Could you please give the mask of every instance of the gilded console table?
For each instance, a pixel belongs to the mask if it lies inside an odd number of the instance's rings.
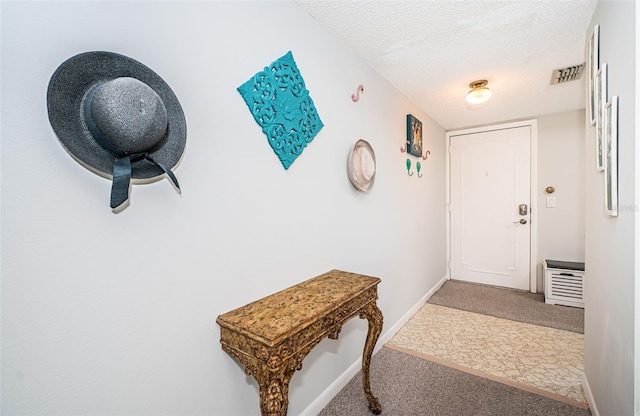
[[[372,413],[381,414],[381,405],[371,392],[369,369],[372,352],[382,329],[383,316],[376,304],[378,298],[377,289],[379,278],[337,270],[333,270],[326,273],[244,306],[221,315],[217,319],[220,329],[222,349],[238,360],[245,368],[246,375],[253,375],[259,384],[261,415],[266,416],[286,416],[288,406],[288,386],[294,372],[301,369],[303,359],[325,337],[337,339],[343,324],[356,315],[368,319],[368,331],[363,353],[362,368],[364,391]]]

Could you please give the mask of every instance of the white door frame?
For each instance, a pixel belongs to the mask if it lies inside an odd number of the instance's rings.
[[[529,126],[531,134],[530,143],[530,156],[531,160],[530,169],[530,251],[529,255],[530,267],[530,274],[529,285],[531,293],[537,293],[537,183],[537,119],[527,120],[459,130],[454,130],[446,132],[446,202],[446,228],[447,280],[451,279],[451,269],[450,265],[451,259],[451,203],[450,172],[451,156],[450,152],[451,136],[484,132],[512,128]]]

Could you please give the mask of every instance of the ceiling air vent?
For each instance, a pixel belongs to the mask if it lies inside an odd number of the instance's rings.
[[[580,79],[584,71],[585,63],[582,64],[568,67],[554,70],[552,74],[551,81],[551,85],[561,84],[564,83]]]

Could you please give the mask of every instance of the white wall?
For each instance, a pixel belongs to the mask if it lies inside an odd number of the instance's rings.
[[[600,24],[600,51],[601,63],[608,63],[608,80],[609,96],[619,96],[619,199],[620,213],[617,219],[604,214],[603,174],[595,170],[595,129],[587,124],[585,160],[585,230],[586,234],[585,247],[586,272],[585,279],[585,376],[600,415],[631,415],[634,411],[634,392],[640,387],[634,385],[634,311],[634,270],[635,212],[638,208],[635,203],[635,124],[636,107],[634,86],[637,81],[635,23],[635,2],[617,1],[599,1],[591,25]],[[590,33],[586,33],[584,38],[587,45]]]
[[[334,268],[382,277],[379,305],[385,315],[385,333],[445,275],[445,207],[444,130],[359,59],[331,37],[292,2],[3,2],[2,6],[2,158],[1,171],[2,185],[2,414],[250,415],[258,412],[257,384],[219,346],[219,330],[214,321],[219,314]],[[111,50],[137,59],[161,75],[179,97],[187,118],[188,136],[184,160],[175,171],[183,190],[179,197],[167,182],[133,186],[131,206],[116,215],[108,207],[110,182],[87,171],[70,157],[56,139],[47,119],[45,100],[49,77],[63,60],[87,50]],[[291,49],[325,126],[287,172],[283,169],[235,88]],[[367,322],[355,319],[344,327],[339,341],[325,340],[305,359],[304,368],[293,377],[290,392],[290,414],[298,414],[361,356]],[[370,195],[358,194],[346,178],[346,157],[350,148],[360,137],[369,141],[377,153],[377,181]],[[423,179],[407,176],[402,146],[407,112],[422,119],[429,159],[423,162]],[[359,83],[366,89],[357,104],[349,99]]]
[[[584,214],[585,182],[584,175],[585,129],[584,125],[585,111],[579,110],[542,116],[537,119],[538,133],[537,199],[538,225],[538,268],[537,283],[538,291],[543,291],[543,259],[584,262]],[[548,208],[545,203],[548,196],[556,197],[556,208]],[[547,194],[545,190],[549,185],[555,188],[554,194]]]
[[[635,163],[635,207],[639,208],[635,210],[635,298],[634,302],[635,312],[635,329],[634,338],[635,342],[634,349],[634,377],[635,383],[634,404],[635,416],[640,416],[640,318],[640,283],[640,164]],[[635,86],[635,159],[640,161],[640,83],[636,81]],[[640,40],[640,8],[635,7],[635,38]],[[635,62],[636,68],[640,68],[640,42],[635,42]]]

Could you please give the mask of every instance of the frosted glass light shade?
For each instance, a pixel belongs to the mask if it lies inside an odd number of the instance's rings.
[[[466,101],[471,104],[479,104],[487,101],[492,95],[492,91],[486,86],[489,83],[485,80],[479,80],[473,82],[469,84],[470,90],[466,97]]]
[[[466,101],[472,104],[478,104],[488,101],[492,95],[492,91],[486,87],[482,87],[480,88],[473,89],[466,95]]]

